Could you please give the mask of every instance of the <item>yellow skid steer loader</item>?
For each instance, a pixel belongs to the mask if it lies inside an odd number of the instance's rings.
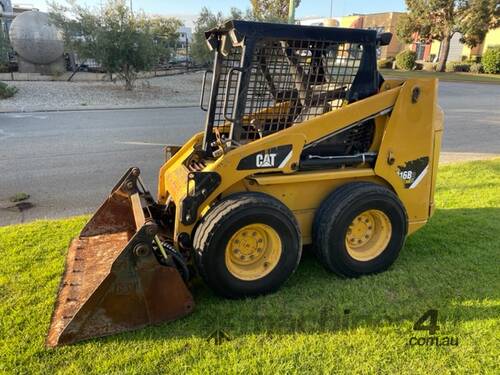
[[[443,114],[437,103],[437,81],[432,79],[384,80],[376,66],[377,50],[390,42],[391,34],[367,30],[231,21],[206,33],[207,42],[214,55],[213,69],[204,75],[200,105],[207,113],[204,131],[196,134],[183,145],[166,147],[166,161],[159,171],[158,195],[156,201],[141,182],[139,168],[129,169],[79,235],[71,244],[47,339],[47,345],[51,347],[137,328],[182,317],[193,310],[194,302],[188,286],[194,275],[199,275],[217,294],[231,299],[273,293],[290,277],[299,264],[303,245],[310,244],[320,262],[329,270],[345,277],[354,277],[384,271],[395,261],[406,237],[424,225],[433,213],[433,197],[443,124]],[[210,76],[212,85],[205,96],[205,83]]]

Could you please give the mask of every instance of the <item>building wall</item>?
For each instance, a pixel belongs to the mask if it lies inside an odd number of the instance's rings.
[[[375,29],[380,32],[391,32],[393,36],[389,45],[381,48],[380,58],[384,58],[392,57],[396,56],[400,51],[404,49],[405,45],[399,41],[396,35],[396,29],[398,21],[400,17],[403,13],[397,12],[387,12],[385,13],[368,14],[363,16],[363,28],[371,29]]]
[[[340,27],[351,28],[363,28],[363,19],[362,15],[352,15],[350,16],[344,16],[339,18],[339,25]]]
[[[484,40],[483,45],[482,54],[486,51],[488,47],[496,46],[500,46],[500,28],[495,28],[497,29],[491,30],[489,31]]]
[[[319,26],[336,27],[340,27],[338,19],[334,18],[307,18],[298,21],[299,26],[300,25]]]
[[[460,42],[461,34],[459,33],[455,33],[450,42],[450,49],[448,59],[448,61],[453,62],[467,60],[474,60],[481,57],[488,47],[500,45],[500,28],[492,29],[487,33],[484,41],[479,45],[472,48]],[[434,40],[430,48],[430,53],[424,55],[423,61],[429,61],[436,62],[440,51],[441,42]],[[415,51],[420,43],[416,42],[410,48]],[[414,39],[418,41],[418,36]]]
[[[440,48],[441,43],[438,41],[433,41],[431,46],[429,60],[427,61],[436,62],[439,56]]]
[[[396,28],[399,17],[404,13],[396,12],[387,12],[383,13],[379,13],[360,15],[354,15],[342,17],[339,18],[339,23],[341,27],[355,28],[374,29],[380,32],[391,32],[393,36],[389,45],[381,48],[379,58],[384,59],[397,55],[400,51],[404,49],[405,45],[399,42],[398,38],[396,36]]]
[[[450,41],[450,47],[448,57],[448,61],[462,61],[463,52],[464,46],[464,44],[460,42],[460,38],[462,37],[462,33],[455,33]]]
[[[11,21],[11,17],[7,16],[6,18],[5,15],[10,15],[13,11],[12,7],[11,2],[10,0],[0,0],[0,30],[4,32],[4,33],[8,33],[8,29]]]
[[[12,8],[11,1],[9,0],[0,0],[0,12],[5,12],[9,13],[12,12]]]

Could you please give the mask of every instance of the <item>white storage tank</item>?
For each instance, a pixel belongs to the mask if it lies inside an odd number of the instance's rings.
[[[13,48],[20,58],[19,61],[19,70],[28,72],[35,71],[53,70],[50,64],[55,64],[59,65],[63,63],[64,43],[62,33],[55,25],[51,24],[48,14],[37,11],[27,11],[18,15],[12,22],[9,33],[11,44]]]

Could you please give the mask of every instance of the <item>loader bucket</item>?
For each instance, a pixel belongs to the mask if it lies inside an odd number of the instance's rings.
[[[109,335],[179,318],[191,312],[194,306],[193,298],[171,259],[168,266],[159,263],[153,251],[152,243],[159,229],[142,205],[142,201],[152,199],[148,193],[139,191],[137,183],[139,172],[138,168],[131,168],[120,180],[113,190],[111,194],[86,225],[78,237],[71,242],[67,256],[65,269],[59,289],[45,345],[52,347],[72,343],[91,338]]]

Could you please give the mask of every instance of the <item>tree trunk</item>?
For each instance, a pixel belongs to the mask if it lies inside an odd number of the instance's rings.
[[[450,41],[453,35],[449,34],[442,40],[440,49],[438,62],[437,71],[442,72],[446,71],[446,65],[448,57],[450,46]]]
[[[128,64],[126,64],[123,69],[123,74],[125,82],[125,89],[129,91],[131,91],[133,88],[133,79],[132,74],[133,74]]]

